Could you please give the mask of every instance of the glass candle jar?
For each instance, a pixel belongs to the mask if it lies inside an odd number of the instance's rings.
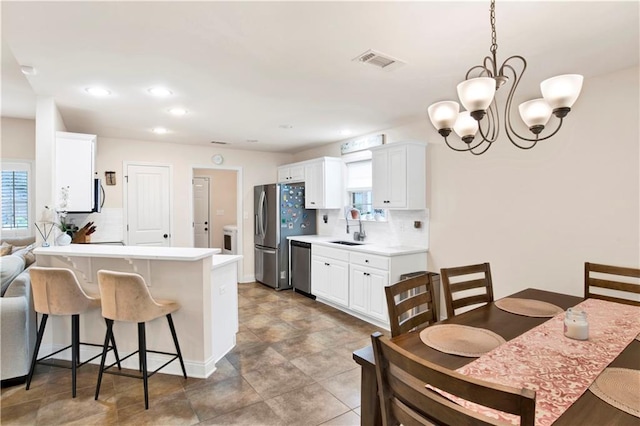
[[[570,308],[566,311],[564,323],[564,335],[567,337],[578,340],[588,340],[589,334],[589,327],[586,312],[576,309]]]

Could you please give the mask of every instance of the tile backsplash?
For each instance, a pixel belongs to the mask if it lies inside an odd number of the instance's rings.
[[[387,222],[371,221],[363,221],[362,226],[367,235],[364,242],[388,246],[406,246],[429,247],[429,209],[424,210],[387,210]],[[359,224],[357,220],[349,220],[349,233],[347,234],[345,218],[341,210],[318,210],[318,220],[317,231],[318,235],[329,236],[343,240],[353,240],[353,233],[359,229]],[[421,222],[421,228],[413,227],[416,220]],[[322,220],[323,215],[327,215],[327,224]]]

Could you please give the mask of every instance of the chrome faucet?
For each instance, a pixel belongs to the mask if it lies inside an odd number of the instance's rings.
[[[354,232],[354,240],[357,241],[364,241],[366,237],[367,236],[365,230],[364,232],[362,221],[360,216],[360,214],[358,218],[359,222],[359,231]]]

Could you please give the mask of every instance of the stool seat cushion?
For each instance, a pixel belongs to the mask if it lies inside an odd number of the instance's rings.
[[[35,311],[39,313],[51,315],[78,315],[90,309],[98,308],[100,305],[100,299],[89,296],[81,287],[75,275],[70,269],[60,268],[39,267],[33,266],[29,269],[33,294]]]
[[[98,280],[102,301],[102,317],[116,321],[124,321],[140,323],[150,321],[174,312],[181,307],[177,302],[153,299],[143,277],[139,274],[102,270],[98,274]]]

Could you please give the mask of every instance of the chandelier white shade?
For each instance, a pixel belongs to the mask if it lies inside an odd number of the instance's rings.
[[[444,102],[439,102],[432,105],[428,108],[428,113],[431,121],[436,128],[452,128],[457,120],[459,112],[459,103],[452,101],[442,101]]]
[[[552,110],[548,103],[543,99],[539,98],[522,103],[519,107],[520,116],[528,127],[531,128],[535,126],[545,126],[551,117]]]
[[[519,105],[519,114],[522,121],[520,127],[526,126],[531,133],[529,137],[519,135],[512,122],[512,105],[515,92],[528,64],[524,57],[516,55],[509,57],[499,66],[497,60],[497,39],[495,25],[495,0],[491,0],[490,15],[492,43],[490,48],[491,56],[485,57],[481,65],[477,65],[468,70],[464,80],[457,85],[457,92],[460,102],[466,111],[460,112],[459,103],[452,101],[443,101],[432,104],[428,109],[428,114],[433,125],[444,139],[448,147],[456,151],[468,151],[475,155],[480,155],[487,151],[500,133],[500,117],[495,94],[501,87],[510,86],[502,113],[505,133],[512,144],[521,149],[530,149],[539,142],[550,138],[558,132],[580,93],[583,81],[583,76],[576,74],[561,75],[544,80],[540,85],[542,98],[530,100]],[[557,127],[547,135],[541,135],[553,114],[558,120]],[[450,143],[448,138],[453,130],[461,138],[463,143]],[[477,133],[481,134],[479,140],[474,142]]]
[[[568,75],[562,75],[550,78],[545,80],[540,84],[542,95],[552,109],[561,108],[571,108],[580,94],[583,82],[583,76],[575,74],[570,74]]]
[[[456,122],[453,127],[455,133],[464,141],[466,137],[473,139],[477,132],[479,127],[478,122],[470,115],[469,111],[464,111],[458,115]]]
[[[496,90],[496,82],[493,78],[487,77],[480,77],[466,80],[458,84],[457,89],[458,96],[465,109],[472,112],[474,111],[485,110],[492,104]]]

